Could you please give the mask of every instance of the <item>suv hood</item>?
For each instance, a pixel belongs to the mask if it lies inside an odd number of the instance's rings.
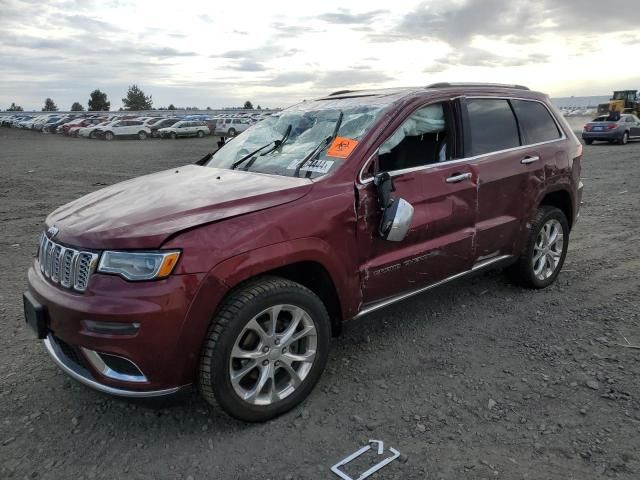
[[[46,222],[47,228],[54,226],[58,229],[56,240],[66,245],[92,249],[159,248],[169,236],[182,230],[298,200],[312,189],[312,182],[306,179],[188,165],[122,182],[94,192],[59,208],[48,216]]]

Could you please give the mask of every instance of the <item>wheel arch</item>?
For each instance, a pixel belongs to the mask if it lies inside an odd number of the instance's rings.
[[[551,191],[552,192],[547,192],[539,202],[539,206],[545,205],[548,206],[552,206],[560,209],[565,215],[569,224],[569,228],[572,228],[574,221],[574,209],[572,196],[568,190],[562,189]]]
[[[313,238],[305,238],[271,245],[238,255],[220,263],[213,268],[210,273],[224,282],[230,290],[247,281],[263,275],[278,276],[302,284],[318,295],[325,305],[331,318],[333,335],[339,334],[343,322],[353,316],[359,302],[359,283],[357,274],[350,275],[345,266],[341,264],[326,242]]]

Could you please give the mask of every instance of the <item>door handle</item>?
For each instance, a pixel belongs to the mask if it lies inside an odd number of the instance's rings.
[[[471,173],[465,173],[461,174],[455,174],[445,179],[446,183],[457,183],[467,179],[471,179],[472,175]]]
[[[526,164],[530,164],[536,162],[540,160],[540,157],[538,156],[528,156],[524,158],[523,158],[520,163],[526,165]]]

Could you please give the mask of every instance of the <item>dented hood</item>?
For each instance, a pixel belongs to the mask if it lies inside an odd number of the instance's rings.
[[[58,230],[56,240],[64,244],[85,248],[158,248],[169,236],[182,230],[290,202],[302,197],[312,188],[312,182],[306,179],[188,165],[122,182],[94,192],[59,208],[47,217],[47,227],[55,226]]]

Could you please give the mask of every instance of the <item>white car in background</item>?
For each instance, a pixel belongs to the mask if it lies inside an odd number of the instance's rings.
[[[137,138],[142,141],[151,135],[151,131],[141,120],[121,120],[113,122],[106,126],[97,128],[94,136],[110,141],[117,137],[122,138]]]
[[[185,137],[192,136],[203,137],[210,134],[210,129],[204,121],[190,121],[186,120],[184,121],[180,121],[169,127],[159,129],[157,132],[163,138],[170,138],[174,139],[178,137]]]
[[[92,125],[85,127],[79,129],[77,133],[78,137],[91,138],[96,138],[95,134],[98,129],[102,127],[105,127],[114,122],[112,121],[105,121],[96,125]]]
[[[215,130],[215,134],[230,136],[232,137],[244,131],[251,125],[249,121],[245,118],[219,118],[216,124]]]

